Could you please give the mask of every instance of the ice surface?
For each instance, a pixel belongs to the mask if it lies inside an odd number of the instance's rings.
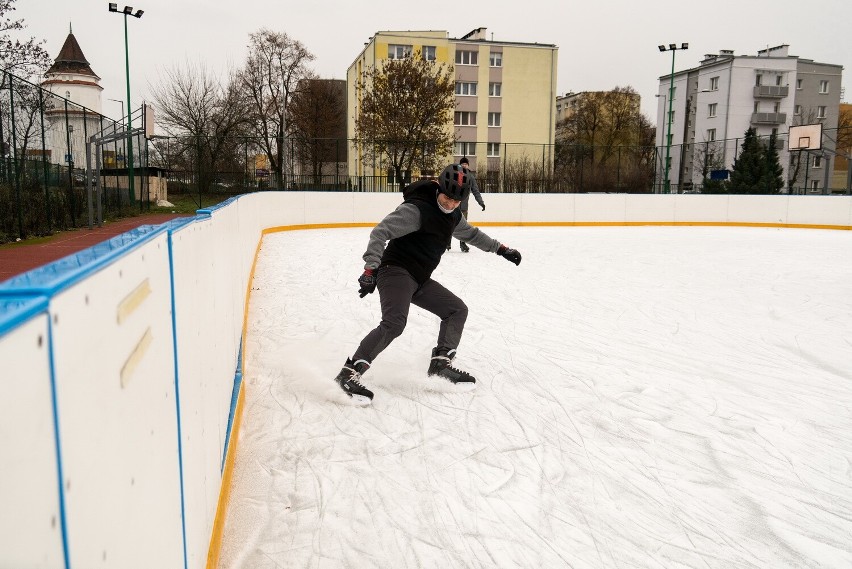
[[[454,393],[424,376],[439,324],[434,316],[412,306],[407,329],[374,363],[363,382],[377,393],[370,408],[349,405],[332,380],[362,337],[380,321],[378,294],[359,299],[356,291],[369,229],[333,229],[278,233],[265,236],[251,294],[245,368],[246,403],[220,565],[229,568],[358,568],[449,567],[708,568],[852,567],[852,232],[790,229],[661,227],[555,228],[495,227],[485,231],[524,253],[520,267],[475,249],[464,255],[455,243],[433,276],[464,299],[471,311],[455,364],[479,378],[475,393]]]

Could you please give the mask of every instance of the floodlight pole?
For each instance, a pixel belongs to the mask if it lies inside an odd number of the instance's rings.
[[[672,60],[668,101],[668,113],[667,120],[668,124],[666,138],[666,150],[665,175],[663,193],[671,193],[670,182],[670,167],[671,145],[672,112],[674,85],[675,53],[678,49],[684,50],[688,49],[688,43],[682,43],[680,48],[675,44],[669,44],[668,50],[672,52]],[[666,47],[660,44],[659,51],[666,51]]]
[[[129,189],[129,199],[131,203],[135,199],[134,176],[133,144],[132,135],[132,110],[130,90],[129,51],[128,37],[127,14],[125,11],[124,16],[125,56],[126,62],[126,94],[128,107],[127,120],[127,132],[128,152],[126,157],[128,161]]]
[[[133,8],[129,6],[125,6],[122,12],[124,19],[125,59],[126,69],[126,85],[127,107],[127,154],[129,197],[131,203],[135,198],[133,152],[132,129],[132,109],[130,93],[129,49],[128,34],[127,16],[131,15],[137,18],[141,18],[144,11],[138,8],[134,14]],[[117,3],[109,3],[109,11],[119,13],[117,7]]]

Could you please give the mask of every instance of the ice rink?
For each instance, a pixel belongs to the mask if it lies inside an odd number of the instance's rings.
[[[523,252],[519,268],[491,253],[460,253],[457,240],[433,276],[465,300],[471,311],[455,364],[478,378],[478,389],[457,394],[425,375],[438,327],[437,319],[413,306],[406,331],[376,360],[363,382],[377,394],[371,407],[349,405],[332,379],[380,317],[378,294],[359,299],[356,288],[370,229],[332,229],[282,232],[264,237],[251,293],[246,341],[245,406],[220,563],[222,568],[557,568],[852,568],[852,231],[723,227],[485,227],[486,233]]]

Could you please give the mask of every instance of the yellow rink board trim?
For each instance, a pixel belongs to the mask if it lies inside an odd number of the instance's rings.
[[[245,380],[240,387],[224,470],[208,554],[206,569],[217,569],[221,548],[222,537],[232,483],[232,478],[242,419],[245,396]],[[618,226],[711,226],[789,228],[842,230],[852,230],[852,226],[836,225],[744,222],[477,222],[474,226],[503,227],[517,226],[524,227],[576,227],[599,226],[603,227]],[[361,222],[357,223],[330,223],[277,226],[264,229],[256,247],[246,291],[242,332],[242,359],[241,364],[244,379],[247,374],[245,363],[248,313],[253,280],[259,256],[263,236],[280,232],[316,229],[373,227],[378,223]]]
[[[153,338],[151,328],[148,327],[123,365],[120,374],[120,384],[121,388],[125,388],[128,384],[133,373],[145,355],[152,342]]]
[[[208,552],[206,569],[218,569],[221,545],[225,522],[232,484],[232,480],[242,419],[245,396],[245,381],[241,381],[228,444],[228,449],[223,470],[219,497]],[[248,314],[251,289],[262,243],[262,236],[257,244],[247,284],[244,305],[244,313],[241,340],[241,360],[240,365],[244,379],[246,375],[246,341]]]
[[[142,304],[151,293],[151,289],[149,279],[145,278],[140,284],[119,303],[117,310],[117,323],[120,325]]]
[[[852,230],[852,225],[807,224],[771,222],[725,222],[691,221],[678,222],[668,221],[631,221],[595,222],[515,222],[475,222],[470,224],[476,227],[584,227],[651,226],[740,227],[787,228],[842,230]],[[379,222],[365,223],[340,223],[306,224],[271,227],[263,230],[263,235],[279,232],[312,229],[373,227]]]

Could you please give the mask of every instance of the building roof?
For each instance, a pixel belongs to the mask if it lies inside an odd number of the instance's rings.
[[[73,33],[69,33],[62,48],[61,49],[53,64],[45,74],[72,73],[91,76],[100,79],[92,70]]]

